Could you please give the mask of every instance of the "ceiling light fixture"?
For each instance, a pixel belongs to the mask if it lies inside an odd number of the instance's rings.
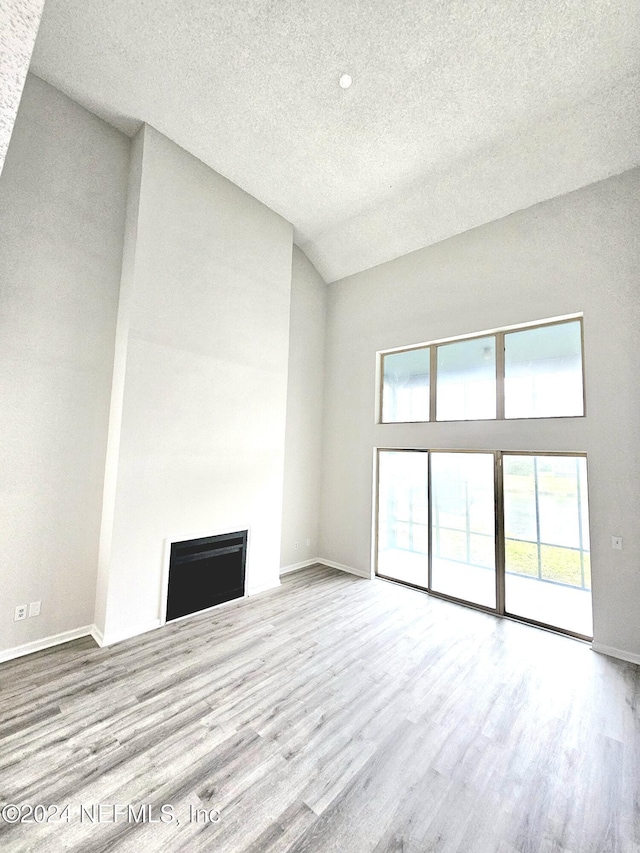
[[[346,89],[350,87],[352,83],[352,79],[350,75],[344,73],[339,80],[339,84],[341,88]]]

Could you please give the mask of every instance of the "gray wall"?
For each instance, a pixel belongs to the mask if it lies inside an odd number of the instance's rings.
[[[109,588],[98,591],[97,625],[108,643],[158,625],[160,616],[165,542],[246,528],[250,530],[247,572],[248,593],[278,584],[282,506],[293,226],[147,125],[133,148],[141,158],[139,168],[134,161],[131,176],[139,181],[137,218],[129,211],[116,362],[123,365],[122,387],[114,393],[112,408],[121,412],[120,426],[113,417],[110,430],[118,429],[118,449],[108,457],[107,477],[116,480],[104,509],[103,543],[100,576]]]
[[[148,127],[134,143],[122,283],[119,300],[130,145],[126,138],[35,77],[29,77],[0,185],[0,392],[2,396],[0,518],[3,615],[0,621],[0,652],[87,626],[93,621],[100,529],[103,543],[96,617],[109,642],[152,626],[159,620],[164,541],[247,524],[252,532],[248,579],[250,592],[277,584],[278,568],[319,556],[367,574],[371,563],[372,458],[375,446],[588,451],[596,645],[640,655],[637,603],[640,598],[638,538],[640,454],[638,234],[640,171],[635,170],[529,209],[332,285],[329,291],[302,252],[294,251],[291,314],[292,228],[284,220]],[[414,425],[375,425],[375,351],[568,313],[584,311],[588,415],[585,419]],[[14,624],[13,608],[42,599],[42,616]],[[611,551],[612,534],[624,536],[624,551]],[[108,424],[111,437],[103,502]],[[323,452],[320,514],[317,490]],[[322,520],[320,542],[315,541],[318,515]],[[326,353],[322,328],[327,309]]]
[[[0,651],[93,623],[93,615],[102,489],[130,145],[128,139],[42,81],[29,76],[0,182],[0,426],[0,517],[1,565]],[[15,605],[42,600],[41,616],[13,623]]]
[[[283,515],[280,564],[283,569],[318,557],[320,504],[323,402],[327,286],[312,264],[297,246],[293,249],[286,432],[284,482]]]
[[[640,170],[636,169],[533,207],[331,285],[329,291],[324,429],[321,554],[363,572],[370,570],[372,543],[372,480],[374,447],[405,447],[578,451],[588,452],[592,554],[595,645],[640,656],[640,548],[638,521],[640,514],[640,347],[639,237],[640,233]],[[584,311],[587,417],[583,419],[395,425],[375,425],[376,351],[571,313]],[[624,551],[611,550],[611,534],[624,536]]]

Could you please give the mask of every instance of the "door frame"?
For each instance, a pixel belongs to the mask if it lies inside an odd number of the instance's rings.
[[[374,453],[374,464],[373,559],[373,572],[375,577],[421,591],[435,597],[508,619],[566,635],[581,640],[592,642],[592,637],[564,628],[510,613],[506,608],[505,582],[506,572],[506,552],[504,526],[504,490],[503,459],[504,455],[517,456],[541,456],[582,457],[588,466],[587,452],[577,451],[531,451],[442,448],[376,447]],[[433,453],[468,453],[494,455],[494,499],[496,607],[490,607],[433,590],[432,579],[433,546],[432,537],[432,486],[431,463]],[[379,536],[380,454],[385,452],[406,453],[427,453],[428,537],[427,570],[427,587],[381,574],[378,570]]]

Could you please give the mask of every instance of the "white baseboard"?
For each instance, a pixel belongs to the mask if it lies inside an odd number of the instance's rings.
[[[135,637],[156,629],[161,625],[160,619],[156,619],[149,622],[137,626],[133,629],[129,628],[119,631],[103,634],[96,628],[96,633],[102,638],[101,647],[110,646],[128,639]],[[92,632],[92,636],[98,641],[96,636]]]
[[[88,625],[26,643],[22,645],[1,651],[0,652],[0,663],[40,651],[84,637],[92,635],[93,626]]]
[[[97,625],[93,624],[90,630],[90,634],[99,647],[104,647],[104,636],[102,632]]]
[[[591,647],[593,651],[628,662],[640,665],[640,654],[630,652],[605,645],[596,642],[592,642]]]
[[[371,575],[370,572],[363,571],[349,566],[320,557],[317,561],[319,563],[326,566],[367,579],[371,579]]]
[[[303,569],[316,564],[320,562],[319,558],[314,558],[312,559],[306,560],[298,563],[289,565],[281,568],[280,571],[280,576]]]
[[[161,626],[161,620],[157,619],[143,625],[121,631],[103,633],[95,624],[85,626],[30,642],[23,645],[0,651],[0,663],[30,654],[87,636],[91,636],[100,648],[106,647],[156,629]],[[300,563],[285,567],[280,570],[281,574],[292,572],[318,563],[360,577],[369,579],[370,575],[354,568],[323,558],[315,558]],[[276,583],[271,583],[256,587],[247,591],[247,596],[251,597],[270,590],[278,588],[281,584],[279,579]],[[640,656],[623,657],[624,653],[617,650],[610,650],[606,647],[598,648],[594,646],[594,650],[635,662],[640,663]]]

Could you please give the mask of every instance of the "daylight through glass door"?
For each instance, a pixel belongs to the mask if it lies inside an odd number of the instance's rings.
[[[377,573],[382,576],[427,589],[428,580],[428,452],[399,450],[381,452],[379,456],[378,483]]]
[[[380,450],[378,457],[376,549],[376,574],[443,596],[586,638],[592,636],[591,585],[586,457],[582,454],[533,454],[485,451]]]
[[[504,454],[503,459],[505,539],[505,612],[586,636],[592,636],[591,582],[586,460],[583,456],[530,455]]]
[[[431,536],[433,543],[431,577],[431,591],[495,609],[496,605],[496,559],[494,477],[495,458],[493,453],[431,452]]]

